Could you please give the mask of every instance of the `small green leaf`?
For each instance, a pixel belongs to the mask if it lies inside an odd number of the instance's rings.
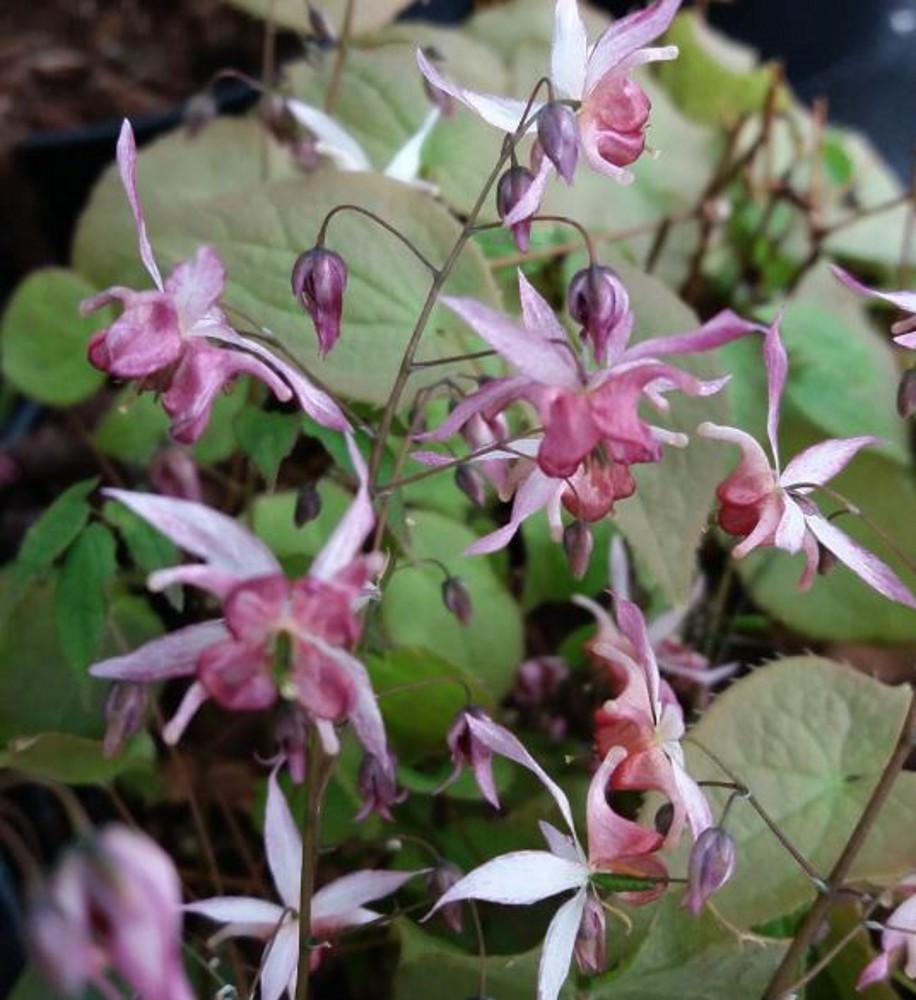
[[[58,577],[55,592],[55,619],[59,641],[67,659],[77,671],[83,672],[95,657],[105,630],[107,611],[106,586],[117,569],[115,540],[110,530],[102,523],[93,523],[86,528],[71,547]]]
[[[698,779],[728,779],[700,748],[709,749],[748,787],[787,840],[819,872],[828,873],[842,851],[897,742],[907,710],[910,691],[904,686],[892,688],[848,667],[817,657],[794,657],[774,662],[737,681],[718,697],[694,729],[686,746],[689,771]],[[729,814],[729,831],[737,844],[737,873],[716,896],[716,907],[725,919],[742,927],[756,926],[790,913],[814,899],[817,890],[752,807],[736,801]],[[908,833],[916,822],[916,774],[901,774],[849,876],[851,880],[891,885],[916,866],[916,847]],[[716,789],[707,791],[718,815],[729,793]]]
[[[110,308],[85,318],[79,314],[79,302],[95,293],[95,287],[73,272],[58,268],[48,268],[31,273],[15,290],[2,319],[2,371],[12,384],[25,394],[38,401],[53,406],[70,406],[92,395],[104,383],[105,375],[90,365],[86,355],[88,342],[94,332],[107,326],[113,314]]]
[[[125,773],[151,770],[155,760],[155,751],[152,739],[145,733],[137,735],[127,745],[123,754],[110,758],[104,756],[102,742],[66,733],[44,733],[39,735],[12,740],[0,753],[0,767],[13,768],[24,773],[70,785],[106,784]]]
[[[284,458],[292,451],[298,436],[301,417],[297,414],[286,414],[248,405],[237,414],[234,421],[236,435],[241,448],[255,463],[270,487],[275,481],[279,467]]]
[[[113,501],[107,501],[103,508],[103,515],[106,522],[117,530],[124,542],[137,568],[148,573],[167,566],[175,565],[179,560],[178,549],[171,541],[124,505]]]

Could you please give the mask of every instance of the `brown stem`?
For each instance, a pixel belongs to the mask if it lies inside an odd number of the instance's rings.
[[[828,891],[819,895],[805,918],[764,994],[763,1000],[783,1000],[791,995],[797,967],[803,959],[852,867],[888,797],[912,749],[916,719],[916,690],[911,690],[910,702],[898,742],[881,775],[861,815],[827,881]]]
[[[342,85],[343,75],[350,44],[355,6],[355,0],[347,0],[341,32],[331,79],[328,88],[325,104],[325,110],[329,115],[333,115]]]

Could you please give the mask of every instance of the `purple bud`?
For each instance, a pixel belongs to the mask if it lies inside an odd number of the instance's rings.
[[[184,448],[172,446],[159,451],[154,457],[150,471],[150,479],[157,492],[166,496],[202,502],[204,498],[199,469],[192,453]]]
[[[321,47],[333,47],[337,42],[337,36],[329,17],[324,10],[309,3],[308,8],[308,19],[313,38]]]
[[[572,183],[579,152],[579,130],[575,115],[569,107],[558,102],[550,102],[538,114],[537,124],[538,140],[544,153],[551,161],[567,185]]]
[[[149,701],[147,685],[116,682],[110,686],[105,705],[105,714],[106,726],[103,743],[103,753],[106,758],[115,757],[122,752],[128,740],[142,728]]]
[[[517,165],[507,170],[501,177],[498,183],[496,197],[497,209],[500,219],[504,219],[515,207],[531,187],[535,180],[534,174],[526,168]],[[516,246],[521,253],[526,253],[530,246],[531,219],[527,218],[518,222],[510,227]]]
[[[831,551],[818,541],[817,546],[817,573],[822,576],[826,576],[837,565],[838,561],[837,556]]]
[[[481,507],[485,505],[486,499],[486,491],[483,478],[477,471],[467,464],[459,464],[455,472],[455,484],[475,505]]]
[[[464,873],[453,863],[443,859],[431,872],[429,878],[429,888],[438,896],[442,895],[460,880]],[[460,902],[456,902],[445,905],[438,911],[444,919],[451,930],[456,933],[461,933],[464,924],[462,907]]]
[[[606,924],[605,911],[599,900],[590,894],[586,900],[574,947],[574,956],[581,971],[587,975],[596,975],[606,971],[608,963]]]
[[[456,617],[463,626],[468,626],[472,618],[473,610],[470,594],[465,584],[460,577],[450,576],[442,583],[442,599],[447,610]]]
[[[563,534],[563,544],[572,576],[578,580],[584,576],[588,568],[594,545],[594,539],[590,528],[584,521],[577,519],[565,527]]]
[[[916,411],[916,368],[911,368],[904,373],[899,382],[896,401],[898,413],[902,418],[907,419]]]
[[[615,355],[625,346],[632,329],[633,317],[626,288],[615,273],[608,266],[592,265],[576,273],[570,283],[567,300],[570,316],[582,326],[581,337],[590,339],[596,360],[601,364],[607,363],[609,345],[615,349],[611,352]]]
[[[718,827],[709,827],[700,834],[693,846],[690,856],[688,870],[688,886],[682,905],[697,916],[711,895],[720,889],[732,877],[736,864],[736,848],[733,838],[725,831]]]
[[[555,694],[560,686],[569,676],[569,667],[561,657],[553,656],[540,656],[525,661],[519,666],[512,693],[513,699],[519,706],[527,708],[536,708],[541,706]]]
[[[465,766],[469,766],[473,769],[475,780],[483,795],[494,808],[501,808],[492,773],[492,750],[475,737],[469,720],[476,718],[490,721],[488,715],[478,706],[469,706],[457,714],[446,735],[446,741],[451,753],[453,764],[453,772],[443,785],[436,791],[440,791],[456,780]]]
[[[294,522],[297,527],[301,527],[319,516],[322,508],[322,501],[315,482],[311,481],[298,488],[294,512]]]
[[[343,296],[347,281],[347,267],[340,255],[321,246],[317,246],[300,255],[294,264],[291,280],[293,293],[309,313],[315,324],[322,356],[327,355],[339,339]]]
[[[373,811],[386,820],[394,821],[390,811],[391,806],[403,802],[407,797],[407,790],[399,790],[394,776],[397,768],[397,760],[389,750],[387,766],[375,756],[371,754],[365,754],[361,763],[357,779],[357,787],[364,803],[355,818],[360,821],[366,819]]]
[[[299,785],[304,782],[308,765],[307,754],[308,724],[303,710],[297,705],[290,704],[282,710],[275,726],[274,737],[278,746],[278,755],[276,763],[285,763],[293,783]]]

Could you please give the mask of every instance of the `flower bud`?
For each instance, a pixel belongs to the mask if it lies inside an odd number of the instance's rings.
[[[148,685],[116,682],[110,686],[105,705],[106,726],[103,743],[103,755],[107,758],[115,757],[122,752],[128,740],[143,727],[148,701]]]
[[[150,471],[150,479],[157,492],[166,496],[198,502],[203,502],[204,498],[198,465],[190,451],[176,446],[172,446],[161,450],[154,457]]]
[[[544,153],[551,161],[567,185],[572,183],[579,152],[579,130],[575,115],[569,107],[558,102],[550,102],[538,113],[537,126],[538,140]]]
[[[191,96],[184,105],[181,113],[182,123],[189,137],[195,137],[209,124],[219,116],[219,107],[215,96],[210,89],[205,89]]]
[[[338,42],[337,35],[327,14],[322,8],[308,3],[308,18],[313,40],[322,48],[332,48]]]
[[[486,491],[482,476],[468,464],[459,464],[455,472],[455,484],[476,506],[481,507],[485,505],[486,499]]]
[[[577,519],[565,527],[563,534],[563,547],[566,554],[571,574],[577,580],[581,579],[585,574],[588,568],[594,545],[594,540],[591,530],[584,521]]]
[[[916,410],[916,368],[911,368],[904,373],[899,382],[896,400],[897,409],[900,416],[905,419],[909,418]]]
[[[429,874],[429,889],[439,897],[446,892],[462,878],[463,874],[459,868],[451,862],[443,859]],[[462,907],[460,901],[443,905],[438,911],[452,931],[457,934],[461,932],[464,924]]]
[[[283,708],[275,725],[274,736],[278,746],[278,753],[275,763],[286,764],[290,776],[294,784],[301,785],[305,779],[308,765],[307,754],[307,745],[308,735],[306,718],[302,709],[298,705],[290,704]]]
[[[446,735],[446,741],[451,753],[453,764],[453,772],[436,791],[440,791],[455,781],[460,774],[463,767],[469,766],[473,769],[475,780],[483,795],[492,806],[498,809],[500,805],[492,773],[492,750],[474,736],[471,721],[476,718],[490,721],[484,710],[476,706],[470,706],[457,714]]]
[[[317,246],[300,255],[294,264],[291,279],[293,293],[308,312],[315,324],[322,356],[326,356],[339,338],[343,297],[347,282],[347,267],[340,255],[321,246]]]
[[[517,205],[535,182],[535,175],[527,168],[517,165],[507,170],[501,177],[498,183],[496,197],[497,209],[500,219],[504,219]],[[531,221],[529,217],[509,226],[516,246],[521,253],[526,253],[530,246]]]
[[[633,317],[626,288],[615,273],[608,266],[592,265],[576,273],[570,283],[567,300],[570,316],[582,326],[581,337],[590,340],[596,361],[601,364],[607,363],[610,346],[612,356],[625,346],[632,329]]]
[[[822,576],[826,576],[834,569],[838,562],[837,556],[819,541],[817,543],[817,573]]]
[[[386,820],[394,821],[390,811],[391,806],[403,802],[407,797],[407,790],[398,790],[395,778],[397,763],[395,756],[389,750],[387,766],[375,756],[371,754],[365,754],[361,763],[357,779],[357,788],[363,799],[363,804],[356,816],[356,820],[365,820],[373,811]]]
[[[709,897],[723,886],[733,874],[736,864],[736,847],[733,839],[724,829],[717,827],[709,827],[700,834],[693,846],[690,856],[688,870],[688,886],[682,905],[695,915],[699,914]]]
[[[512,694],[514,702],[522,707],[531,708],[540,707],[552,697],[569,676],[569,667],[560,656],[541,656],[526,660],[518,668]]]
[[[455,616],[462,625],[468,626],[472,618],[473,608],[470,594],[465,584],[459,577],[450,576],[443,582],[442,589],[443,603],[448,611]]]
[[[586,901],[574,946],[574,955],[579,969],[587,975],[596,975],[606,971],[608,965],[606,923],[605,912],[599,900],[589,893]]]
[[[322,501],[315,481],[310,481],[297,490],[294,512],[294,522],[298,529],[318,517],[322,508]]]

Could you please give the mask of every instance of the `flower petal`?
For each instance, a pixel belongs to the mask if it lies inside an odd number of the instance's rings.
[[[252,925],[263,928],[269,935],[284,916],[284,909],[277,904],[251,897],[225,896],[227,897],[214,897],[186,904],[181,908],[186,912],[197,914],[222,923],[234,923]]]
[[[836,265],[831,265],[831,269],[835,277],[842,283],[857,293],[881,299],[896,306],[903,311],[916,314],[916,291],[901,290],[897,291],[881,291],[865,285],[843,269]]]
[[[146,683],[194,674],[200,652],[231,637],[222,619],[191,625],[151,641],[131,652],[95,663],[89,669],[90,674],[95,677],[139,683]]]
[[[136,172],[137,150],[134,135],[129,121],[125,118],[122,123],[117,145],[117,161],[122,182],[134,218],[138,238],[140,257],[152,279],[160,291],[164,287],[162,278],[153,254],[146,228],[144,213],[139,198],[136,181]]]
[[[502,410],[524,394],[531,387],[531,380],[523,376],[507,378],[498,378],[484,384],[480,389],[464,399],[457,405],[446,420],[436,429],[415,435],[415,440],[427,440],[444,441],[461,429],[474,415],[484,412],[491,413]]]
[[[872,588],[890,599],[912,608],[916,608],[916,598],[890,567],[839,529],[831,522],[820,516],[810,515],[806,517],[808,527],[816,537],[828,550]]]
[[[268,778],[268,791],[265,814],[264,837],[268,863],[277,891],[287,907],[298,909],[299,902],[302,859],[302,844],[298,829],[292,817],[287,800],[279,785],[275,768]]]
[[[547,476],[535,466],[516,491],[509,521],[505,526],[477,540],[464,551],[467,555],[485,554],[497,551],[507,545],[525,520],[537,511],[548,506],[565,488],[565,483]]]
[[[745,320],[730,310],[724,310],[693,331],[647,339],[627,349],[620,361],[629,361],[645,357],[658,357],[673,354],[685,354],[709,351],[754,332],[761,332],[763,328],[758,325]]]
[[[555,11],[554,29],[551,56],[551,80],[562,97],[578,100],[582,99],[585,83],[587,52],[587,42],[585,26],[579,14],[577,0],[557,0]]]
[[[383,898],[395,892],[422,871],[399,871],[363,870],[343,876],[325,885],[316,892],[312,901],[312,919],[314,924],[334,923],[336,918],[359,909],[363,904]]]
[[[538,979],[538,1000],[557,1000],[561,989],[568,975],[574,948],[589,892],[584,886],[577,894],[561,906],[550,923],[542,947]]]
[[[222,312],[213,308],[223,291],[226,278],[225,267],[215,248],[205,245],[198,248],[194,257],[177,265],[165,281],[165,291],[170,295],[178,310],[185,329],[191,330],[198,321],[223,321]]]
[[[235,520],[204,505],[191,501],[117,489],[105,489],[102,493],[119,501],[183,549],[203,559],[212,566],[236,574],[239,580],[282,573],[281,567],[269,548]]]
[[[441,73],[426,57],[422,51],[418,49],[416,54],[417,62],[421,72],[431,85],[448,94],[475,112],[490,124],[505,132],[514,132],[518,127],[525,112],[526,101],[475,92],[456,85]],[[533,105],[530,111],[532,120],[539,105]]]
[[[290,996],[294,994],[297,972],[299,949],[299,921],[290,921],[280,928],[269,945],[264,957],[260,978],[260,1000],[280,1000],[285,990]]]
[[[780,482],[785,488],[804,483],[824,484],[843,470],[848,463],[862,448],[881,443],[879,438],[872,436],[862,436],[852,438],[827,440],[807,448],[794,457],[786,466],[780,477]]]
[[[780,336],[779,325],[781,318],[781,312],[765,333],[763,353],[768,385],[768,404],[767,431],[775,466],[779,470],[778,434],[779,410],[788,370],[788,356]]]
[[[357,140],[336,121],[325,112],[294,98],[288,98],[285,103],[292,116],[315,135],[318,141],[316,146],[317,150],[332,159],[339,169],[346,171],[372,171],[372,165],[367,155]]]
[[[415,181],[420,173],[422,148],[440,116],[438,108],[433,108],[428,114],[418,130],[395,155],[383,171],[385,175],[394,179],[407,183]]]
[[[544,155],[532,182],[521,197],[506,214],[503,218],[504,225],[511,228],[522,223],[536,214],[540,208],[543,198],[547,183],[554,171],[554,166],[548,158]]]
[[[607,789],[613,773],[627,757],[627,751],[621,746],[611,746],[590,783],[587,798],[588,857],[592,867],[606,867],[619,858],[628,858],[649,854],[657,850],[663,842],[663,836],[621,816],[612,810],[607,801]]]

